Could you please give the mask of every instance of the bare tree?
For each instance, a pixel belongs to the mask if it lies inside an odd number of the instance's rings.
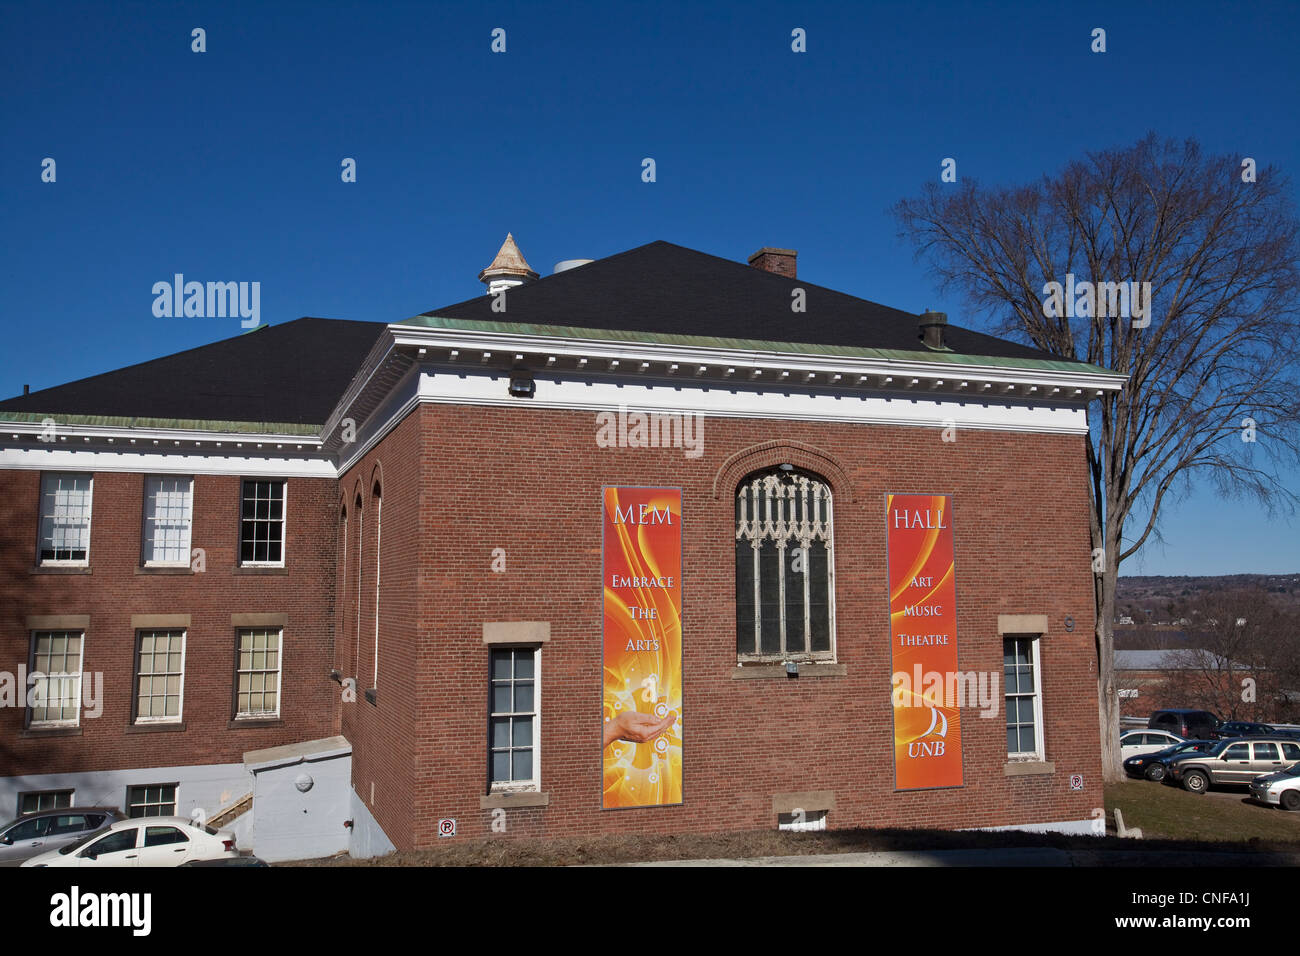
[[[1195,619],[1188,636],[1190,646],[1176,652],[1174,656],[1183,671],[1179,689],[1188,706],[1204,707],[1229,720],[1278,721],[1280,714],[1279,703],[1291,683],[1295,662],[1295,616],[1279,607],[1266,591],[1256,588],[1210,593],[1186,602],[1179,610]]]
[[[919,197],[901,201],[893,210],[919,257],[927,258],[944,286],[965,293],[976,310],[991,315],[995,330],[1059,355],[1129,375],[1125,389],[1099,398],[1086,451],[1091,480],[1091,549],[1102,561],[1095,577],[1099,710],[1103,775],[1107,781],[1122,779],[1112,623],[1119,566],[1153,535],[1165,496],[1179,493],[1193,475],[1206,475],[1224,495],[1250,495],[1274,507],[1294,511],[1298,495],[1284,484],[1280,468],[1297,459],[1300,412],[1297,366],[1300,248],[1289,184],[1272,167],[1258,170],[1237,156],[1204,157],[1197,143],[1162,142],[1151,134],[1131,147],[1097,152],[1069,164],[1060,174],[1027,186],[985,189],[972,182],[946,186],[931,183]],[[1136,303],[1109,283],[1138,283]],[[1067,301],[1050,283],[1072,284],[1078,301]]]

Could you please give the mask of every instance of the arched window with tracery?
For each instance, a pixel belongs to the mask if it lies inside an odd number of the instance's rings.
[[[739,660],[830,660],[834,658],[834,582],[832,493],[829,485],[819,476],[784,466],[749,475],[738,486],[735,503],[737,654]]]

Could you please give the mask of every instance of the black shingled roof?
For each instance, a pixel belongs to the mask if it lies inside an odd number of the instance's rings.
[[[922,351],[917,315],[663,241],[657,241],[509,290],[507,314],[491,312],[492,297],[483,295],[424,314],[494,323],[501,321],[597,329]],[[258,329],[226,340],[0,402],[0,413],[322,425],[384,329],[383,323],[307,318]],[[945,340],[954,353],[1004,359],[1054,359],[1048,353],[949,324]],[[805,289],[807,312],[791,312],[791,289]]]
[[[305,317],[278,325],[260,327],[239,336],[0,402],[1,412],[322,425],[385,327],[383,323]]]
[[[492,312],[492,297],[484,295],[423,314],[445,318],[671,334],[914,351],[922,351],[918,315],[663,241],[656,241],[508,290],[505,313]],[[1012,359],[1060,360],[1049,353],[950,324],[945,334],[946,344],[957,353]],[[806,313],[791,312],[791,291],[798,286],[806,291]]]

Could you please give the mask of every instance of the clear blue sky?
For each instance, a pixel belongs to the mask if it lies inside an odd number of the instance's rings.
[[[0,4],[0,227],[3,231],[0,396],[42,388],[237,334],[238,320],[153,318],[151,285],[180,271],[192,279],[260,281],[262,321],[276,324],[303,315],[393,321],[481,293],[476,277],[511,230],[534,268],[546,275],[558,259],[603,256],[660,238],[740,261],[762,244],[798,248],[800,276],[905,310],[944,309],[955,323],[978,324],[961,301],[941,297],[886,210],[937,175],[942,157],[956,157],[959,175],[992,183],[1029,181],[1091,148],[1129,144],[1152,130],[1300,173],[1297,4],[1159,3],[632,3],[58,3]],[[1277,524],[1257,507],[1198,493],[1165,515],[1166,549],[1148,547],[1126,573],[1288,572],[1300,569],[1299,522]],[[1090,32],[1106,28],[1108,52],[1090,53]],[[357,160],[357,183],[339,181],[343,157]],[[807,54],[789,49],[794,27],[807,30]],[[57,161],[57,183],[39,181],[44,157]],[[194,27],[206,29],[207,53],[190,52]],[[506,54],[489,52],[495,27],[506,29]],[[657,183],[641,182],[642,158],[657,162]]]

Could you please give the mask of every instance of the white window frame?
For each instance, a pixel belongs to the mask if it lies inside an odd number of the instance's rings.
[[[146,475],[144,502],[142,512],[142,532],[141,537],[142,561],[143,567],[189,567],[191,559],[194,505],[194,480],[192,476],[154,475]],[[149,515],[152,484],[157,481],[189,481],[189,487],[187,496],[188,508],[185,518],[185,535],[181,558],[174,561],[162,561],[151,558],[151,552],[156,554],[156,533],[159,523],[155,509],[155,517],[151,519]],[[241,516],[241,546],[242,544],[242,514]],[[156,498],[156,492],[151,496]]]
[[[494,643],[488,646],[488,673],[487,768],[491,793],[541,792],[541,698],[542,694],[541,677],[541,644],[498,644]],[[497,781],[491,779],[493,758],[492,731],[494,718],[532,716],[532,778],[525,781]],[[504,711],[500,712],[493,710],[493,687],[496,682],[492,673],[492,655],[498,651],[522,651],[532,651],[533,657],[533,708],[531,712]],[[515,749],[512,742],[508,751]],[[511,685],[514,680],[512,669]]]
[[[289,480],[284,478],[271,478],[243,477],[240,482],[238,552],[240,567],[255,568],[281,568],[286,566],[288,535],[288,496]],[[281,542],[281,553],[279,561],[243,561],[244,523],[243,510],[244,486],[246,482],[279,484],[282,489],[282,515],[280,520]]]
[[[280,626],[269,626],[265,627],[240,627],[236,633],[235,720],[274,720],[280,718],[283,710],[282,701],[282,688],[284,668],[284,628]],[[276,697],[276,708],[274,712],[266,711],[243,711],[239,709],[240,681],[241,674],[264,673],[270,672],[265,668],[244,670],[240,665],[241,642],[244,635],[257,632],[275,633],[278,637],[276,683],[275,691]],[[250,688],[250,696],[254,693]]]
[[[90,564],[91,534],[93,523],[94,473],[76,472],[52,472],[41,472],[38,514],[37,565],[43,567],[86,567]],[[53,522],[54,514],[46,515],[47,482],[62,478],[84,478],[88,481],[87,498],[84,521],[85,527],[85,545],[86,557],[82,559],[43,558],[46,543],[45,528],[47,516]],[[53,549],[53,534],[49,540]]]
[[[180,806],[180,787],[178,782],[160,783],[132,784],[126,787],[126,793],[124,803],[124,808],[128,819],[147,819],[162,816],[176,816],[176,808]],[[142,816],[137,816],[132,813],[133,806],[140,806],[144,807],[155,806],[164,807],[166,803],[148,803],[132,804],[131,795],[133,790],[145,790],[149,788],[168,788],[173,788],[172,812],[168,814],[158,814]]]
[[[29,674],[43,673],[47,695],[44,699],[48,701],[48,690],[50,674],[42,668],[37,666],[37,646],[41,635],[77,635],[80,640],[77,671],[73,672],[60,671],[57,679],[61,681],[75,681],[76,691],[76,714],[74,718],[43,719],[39,720],[34,717],[34,707],[27,706],[27,720],[26,725],[30,728],[43,729],[79,727],[83,700],[82,676],[84,672],[86,647],[86,634],[85,629],[51,629],[33,630],[29,632]],[[20,688],[24,696],[36,688]],[[35,686],[41,686],[38,682]],[[64,655],[66,661],[66,650]]]
[[[185,660],[188,641],[187,628],[143,628],[136,631],[136,667],[134,685],[133,708],[136,714],[134,723],[139,724],[180,723],[184,717],[184,690]],[[173,635],[178,633],[181,639],[181,658],[179,675],[180,683],[177,695],[178,701],[178,712],[176,716],[143,716],[139,714],[139,702],[142,673],[141,666],[143,657],[141,643],[145,634],[159,635],[160,634]],[[172,671],[150,672],[150,678],[171,676]],[[151,693],[150,698],[157,696]]]
[[[28,813],[43,812],[47,810],[67,809],[72,810],[75,806],[75,788],[65,788],[61,789],[33,791],[23,791],[18,794],[17,809],[17,815],[22,816]],[[36,797],[37,807],[33,810],[23,810],[24,799]],[[48,807],[40,807],[41,797],[55,796],[55,803]],[[63,794],[68,794],[68,802],[66,806],[59,806],[56,799]]]
[[[1034,684],[1033,700],[1034,726],[1036,749],[1032,752],[1007,752],[1007,760],[1015,762],[1041,762],[1045,760],[1045,745],[1041,678],[1042,674],[1041,635],[1035,634],[1008,634],[1003,634],[1004,652],[1005,657],[1005,642],[1009,640],[1028,642],[1032,653]],[[1004,736],[1009,712],[1005,702],[1008,696],[1004,680]]]

